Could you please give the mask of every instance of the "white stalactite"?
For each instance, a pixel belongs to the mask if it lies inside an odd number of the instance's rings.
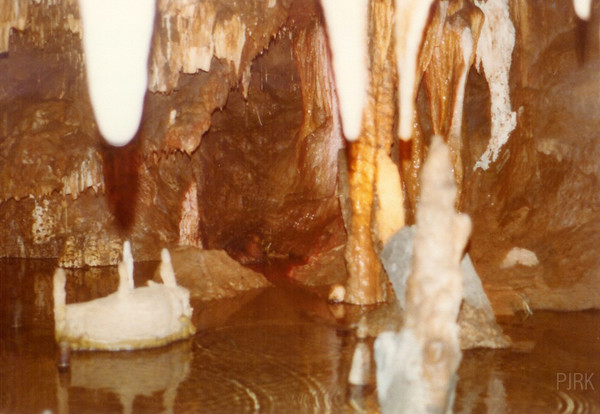
[[[367,53],[368,37],[367,33],[368,21],[368,0],[355,0],[351,1],[339,0],[322,0],[323,7],[333,60],[333,66],[344,135],[348,140],[353,141],[357,139],[361,130],[363,108],[366,100],[368,81],[368,57]]]
[[[117,146],[127,145],[138,130],[142,115],[144,99],[148,83],[147,66],[155,12],[155,0],[131,0],[127,1],[115,0],[79,0],[81,18],[83,23],[83,36],[88,87],[96,120],[101,133],[110,144]]]
[[[579,18],[587,21],[590,20],[592,4],[591,6],[591,0],[573,0],[573,2],[574,8],[576,13]]]
[[[416,74],[418,59],[423,33],[433,0],[396,0],[396,7],[395,27],[396,35],[396,52],[399,80],[399,127],[398,134],[404,140],[408,140],[412,137]]]

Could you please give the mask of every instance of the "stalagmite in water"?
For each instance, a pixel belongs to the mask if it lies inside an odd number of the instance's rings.
[[[65,289],[66,277],[63,268],[57,268],[54,277],[54,301],[55,335],[57,343],[68,343],[72,349],[125,350],[161,346],[171,342],[189,337],[195,333],[195,328],[191,322],[192,310],[189,301],[189,290],[177,285],[168,251],[163,248],[160,272],[164,284],[158,284],[151,281],[144,287],[133,289],[133,262],[127,241],[124,248],[123,261],[119,265],[120,281],[118,291],[105,297],[85,302],[66,305],[66,293]]]
[[[455,212],[456,187],[452,175],[448,148],[439,137],[433,137],[429,155],[422,173],[422,193],[417,212],[417,221],[414,243],[413,270],[406,287],[406,304],[405,325],[400,333],[384,333],[379,336],[375,344],[375,356],[377,368],[378,394],[383,413],[401,412],[422,413],[428,412],[445,413],[451,407],[456,379],[456,371],[461,359],[457,318],[463,295],[463,277],[460,267],[460,260],[472,226],[469,217]]]

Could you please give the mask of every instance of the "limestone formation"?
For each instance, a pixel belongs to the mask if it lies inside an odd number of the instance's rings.
[[[501,149],[516,126],[516,113],[512,111],[509,90],[509,76],[515,39],[515,30],[509,15],[508,0],[492,0],[485,2],[475,1],[476,5],[483,11],[484,21],[476,52],[478,69],[484,72],[490,88],[491,111],[491,134],[490,141],[486,150],[482,155],[479,161],[475,164],[475,168],[488,169],[490,163],[496,160]]]
[[[599,306],[594,250],[597,243],[597,171],[599,11],[597,2],[558,0],[547,2],[488,0],[398,2],[362,1],[362,20],[345,22],[348,33],[359,40],[364,68],[335,63],[339,49],[333,19],[337,2],[288,0],[239,2],[158,0],[148,68],[149,80],[140,127],[130,145],[115,149],[103,143],[93,113],[85,72],[84,29],[76,0],[8,0],[0,5],[0,257],[56,258],[61,268],[118,264],[123,240],[130,239],[138,260],[158,260],[162,246],[180,243],[225,250],[243,263],[290,262],[289,274],[314,285],[344,282],[349,302],[370,303],[382,300],[385,282],[376,252],[402,223],[413,224],[420,193],[420,171],[433,134],[442,134],[450,146],[454,175],[460,196],[456,207],[470,214],[475,224],[469,252],[495,311],[510,312],[526,308],[583,309]],[[337,152],[348,153],[349,177],[345,232],[336,195]],[[537,266],[501,267],[506,254],[517,245],[535,251]],[[353,84],[360,105],[348,122],[343,73],[362,76],[368,86]],[[352,121],[358,140],[347,149],[341,129]],[[395,129],[409,126],[411,141],[394,141]],[[347,270],[341,270],[339,251],[346,249]],[[324,270],[329,266],[339,270],[333,277]]]
[[[375,345],[379,399],[383,412],[445,413],[451,408],[456,380],[456,373],[461,357],[457,319],[463,295],[463,277],[459,263],[470,232],[471,224],[469,217],[455,212],[456,187],[452,175],[448,148],[439,137],[433,137],[428,158],[422,173],[422,196],[418,207],[414,248],[413,269],[407,283],[405,323],[399,334],[389,333],[380,335]]]
[[[392,111],[394,87],[392,52],[393,9],[390,1],[373,1],[370,7],[370,23],[369,32],[373,42],[370,54],[370,82],[363,117],[362,133],[358,139],[350,144],[348,162],[349,197],[351,204],[351,211],[346,256],[348,275],[345,300],[349,303],[360,304],[370,304],[385,301],[387,297],[386,279],[380,262],[376,254],[371,230],[374,205],[378,147],[388,153],[393,139],[393,131],[394,115]]]
[[[65,271],[59,267],[54,274],[54,307],[55,335],[57,343],[66,342],[73,350],[128,350],[161,346],[171,342],[191,337],[195,332],[195,328],[191,321],[192,311],[189,300],[189,290],[177,285],[168,251],[163,249],[160,273],[163,284],[151,282],[145,287],[134,288],[133,275],[133,260],[128,242],[124,245],[123,260],[119,265],[119,287],[117,292],[102,298],[80,303],[66,304]]]

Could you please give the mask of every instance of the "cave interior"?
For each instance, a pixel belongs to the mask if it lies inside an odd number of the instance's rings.
[[[572,403],[588,412],[600,412],[600,162],[600,1],[591,1],[589,20],[579,19],[570,0],[436,0],[428,10],[415,65],[410,121],[400,119],[405,68],[399,66],[403,42],[393,0],[367,2],[368,83],[359,138],[346,140],[344,115],[326,20],[328,10],[317,0],[157,1],[148,65],[148,86],[139,128],[129,144],[116,148],[102,139],[88,89],[78,1],[16,0],[0,4],[0,281],[1,285],[0,412],[79,412],[104,406],[108,411],[145,412],[166,408],[178,412],[396,412],[378,400],[373,345],[381,331],[398,329],[407,317],[398,308],[381,257],[389,240],[400,230],[419,223],[423,170],[438,135],[448,148],[454,211],[470,218],[470,235],[463,251],[469,255],[499,326],[511,343],[498,349],[478,341],[490,333],[471,323],[475,345],[464,347],[450,409],[459,412],[557,412]],[[131,243],[137,286],[157,277],[162,248],[170,250],[177,282],[190,290],[197,332],[191,340],[135,352],[75,352],[67,377],[57,373],[53,320],[52,275],[58,266],[67,272],[67,303],[81,302],[108,295],[118,288],[117,266],[125,240]],[[359,352],[366,354],[362,376],[354,371]],[[412,125],[409,137],[398,137],[402,122]]]

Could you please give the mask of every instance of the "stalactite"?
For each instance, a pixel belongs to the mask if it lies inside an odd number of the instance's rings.
[[[379,148],[388,154],[393,138],[394,104],[394,75],[391,56],[392,52],[391,44],[393,23],[393,13],[391,1],[385,0],[371,1],[370,14],[370,37],[372,41],[370,64],[371,77],[366,106],[363,115],[363,128],[359,139],[349,145],[349,177],[352,212],[346,255],[347,267],[349,275],[346,290],[346,301],[350,303],[365,304],[380,302],[386,299],[387,289],[381,264],[375,252],[372,231],[372,224],[377,166],[377,157]]]
[[[361,124],[365,105],[369,75],[367,71],[368,51],[368,39],[367,34],[368,28],[366,16],[368,15],[368,0],[357,0],[350,2],[335,0],[322,0],[322,5],[328,30],[329,42],[333,57],[332,65],[335,75],[342,124],[345,136],[348,140],[353,141],[357,139],[361,132]]]
[[[449,5],[444,0],[438,8],[434,25],[439,25],[439,34],[428,31],[429,36],[428,43],[430,54],[426,62],[421,62],[425,67],[425,82],[429,97],[429,104],[433,133],[444,137],[449,144],[455,179],[460,193],[463,177],[463,164],[461,155],[462,147],[462,124],[465,88],[467,76],[475,58],[475,50],[483,18],[481,11],[471,3],[467,1],[456,1]]]
[[[418,85],[417,78],[418,57],[422,39],[433,0],[412,0],[408,1],[396,1],[396,8],[395,27],[396,37],[395,41],[396,47],[396,55],[399,78],[399,128],[398,132],[400,137],[405,140],[409,140],[413,132],[413,122],[414,102]]]

